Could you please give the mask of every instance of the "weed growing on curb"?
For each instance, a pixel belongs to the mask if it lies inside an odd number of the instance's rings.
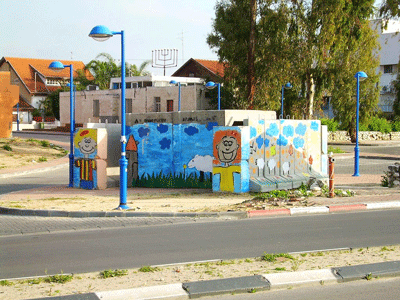
[[[43,281],[47,283],[59,283],[63,284],[72,280],[73,279],[73,275],[66,275],[60,274],[62,275],[55,275],[46,277]]]
[[[116,269],[117,270],[105,270],[101,272],[100,273],[100,277],[104,279],[114,277],[121,277],[127,275],[128,275],[128,271],[125,269],[120,270]]]
[[[10,286],[14,285],[14,283],[7,280],[1,280],[0,282],[0,286]]]
[[[289,254],[285,253],[281,253],[275,254],[264,253],[264,254],[261,259],[270,262],[275,262],[277,258],[281,257],[289,259],[294,260],[295,258]]]
[[[146,266],[141,267],[138,271],[141,272],[153,272],[160,271],[160,269],[156,267]]]
[[[7,151],[12,151],[12,147],[8,144],[6,144],[2,146],[3,149]]]

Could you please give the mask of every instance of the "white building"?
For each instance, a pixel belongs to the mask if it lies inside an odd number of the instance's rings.
[[[372,28],[376,29],[379,35],[378,40],[381,46],[381,50],[379,51],[380,59],[380,65],[376,72],[381,72],[380,85],[381,90],[380,95],[380,99],[378,105],[382,111],[389,114],[393,112],[393,104],[396,97],[396,93],[392,82],[397,79],[398,71],[398,66],[400,55],[400,21],[392,20],[389,21],[385,30],[382,25],[382,19],[371,21]]]
[[[209,100],[206,96],[206,91],[203,79],[197,78],[158,76],[151,75],[149,76],[126,77],[126,113],[136,113],[165,112],[178,111],[179,103],[179,88],[180,90],[180,100],[181,111],[205,110],[210,109]],[[75,94],[75,122],[84,124],[92,122],[98,122],[119,123],[121,119],[121,78],[112,78],[110,82],[110,89],[106,90],[99,90],[89,86],[86,91],[77,91]],[[60,121],[63,125],[69,123],[70,99],[69,92],[62,92],[60,95]],[[169,83],[173,80],[181,83],[180,89],[177,85]]]

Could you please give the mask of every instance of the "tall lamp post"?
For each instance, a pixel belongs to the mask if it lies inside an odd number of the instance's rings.
[[[74,174],[73,170],[74,164],[74,147],[73,143],[75,127],[74,112],[73,89],[73,76],[73,66],[72,64],[68,65],[64,65],[64,64],[58,61],[53,61],[49,66],[48,68],[54,71],[59,72],[65,68],[70,68],[70,143],[69,166],[69,187],[73,187],[74,179]]]
[[[181,83],[174,80],[172,80],[168,83],[175,85],[178,84],[178,111],[181,111]]]
[[[359,82],[364,80],[368,77],[366,73],[362,71],[355,73],[355,77],[357,81],[357,97],[356,116],[356,145],[354,151],[355,151],[355,155],[354,172],[353,176],[360,176],[359,171],[359,141],[358,137],[359,133]]]
[[[206,86],[207,89],[212,89],[216,87],[217,85],[218,91],[218,110],[220,110],[221,94],[221,87],[220,89],[221,84],[219,83],[215,83],[211,81],[209,82],[207,82],[205,86]]]
[[[129,206],[127,206],[127,171],[128,161],[126,157],[126,146],[127,142],[126,135],[126,110],[125,91],[126,87],[125,78],[125,54],[124,35],[124,31],[122,30],[119,32],[115,31],[111,31],[108,27],[102,25],[98,25],[93,28],[88,36],[91,37],[97,41],[104,41],[117,34],[121,35],[121,157],[119,161],[120,165],[120,200],[119,209],[129,209]]]
[[[284,90],[287,89],[291,89],[292,87],[291,83],[289,82],[288,82],[284,85],[282,85],[281,96],[281,115],[283,119],[284,113],[283,109],[284,107]]]

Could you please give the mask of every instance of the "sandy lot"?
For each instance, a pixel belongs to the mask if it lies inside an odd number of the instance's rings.
[[[59,158],[64,156],[68,153],[62,148],[52,144],[47,141],[32,139],[10,138],[8,139],[0,138],[0,169],[15,169],[27,165],[37,164]]]
[[[122,275],[104,279],[100,272],[81,274],[65,274],[65,278],[71,280],[65,283],[53,282],[51,281],[61,281],[62,277],[55,278],[50,276],[42,278],[0,281],[0,299],[24,299],[41,297],[56,296],[132,288],[139,287],[206,280],[282,272],[288,272],[323,269],[327,268],[362,264],[398,260],[400,259],[400,246],[391,246],[324,252],[293,254],[289,258],[277,257],[275,261],[270,262],[260,259],[264,254],[260,252],[260,257],[230,260],[222,260],[210,262],[203,262],[162,266],[144,266],[140,269],[102,271],[111,275]]]

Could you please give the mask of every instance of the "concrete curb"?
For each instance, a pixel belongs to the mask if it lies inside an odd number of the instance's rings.
[[[256,292],[277,289],[317,285],[328,283],[340,283],[357,280],[368,280],[374,277],[393,277],[400,276],[400,261],[387,262],[331,268],[330,269],[312,270],[296,272],[287,272],[221,279],[172,284],[120,290],[73,295],[32,299],[31,300],[47,299],[56,300],[99,300],[136,299],[140,300],[161,299],[190,299],[214,295],[223,294],[240,293],[252,291]]]
[[[309,214],[326,213],[330,213],[352,211],[361,211],[369,209],[379,209],[400,208],[400,201],[392,201],[388,202],[384,202],[372,203],[360,204],[338,205],[334,205],[314,207],[303,207],[287,209],[265,210],[248,211],[248,218],[257,217],[270,217],[282,215],[294,215]]]
[[[24,216],[51,217],[87,218],[112,217],[177,217],[200,218],[212,218],[235,219],[241,219],[257,217],[273,217],[285,215],[289,216],[309,214],[321,214],[341,212],[350,212],[377,209],[381,209],[400,208],[400,201],[393,201],[389,202],[384,202],[360,204],[336,205],[309,207],[302,207],[286,209],[259,210],[251,211],[208,212],[140,212],[116,210],[112,211],[93,211],[89,212],[81,211],[38,210],[13,208],[4,207],[0,206],[0,214]]]
[[[48,210],[41,210],[25,209],[1,207],[0,205],[0,214],[24,216],[53,217],[85,218],[114,217],[177,217],[200,218],[208,218],[243,219],[248,217],[246,212],[183,212],[140,212],[116,210],[107,212],[101,211],[94,211],[90,212],[80,211],[70,211]]]

